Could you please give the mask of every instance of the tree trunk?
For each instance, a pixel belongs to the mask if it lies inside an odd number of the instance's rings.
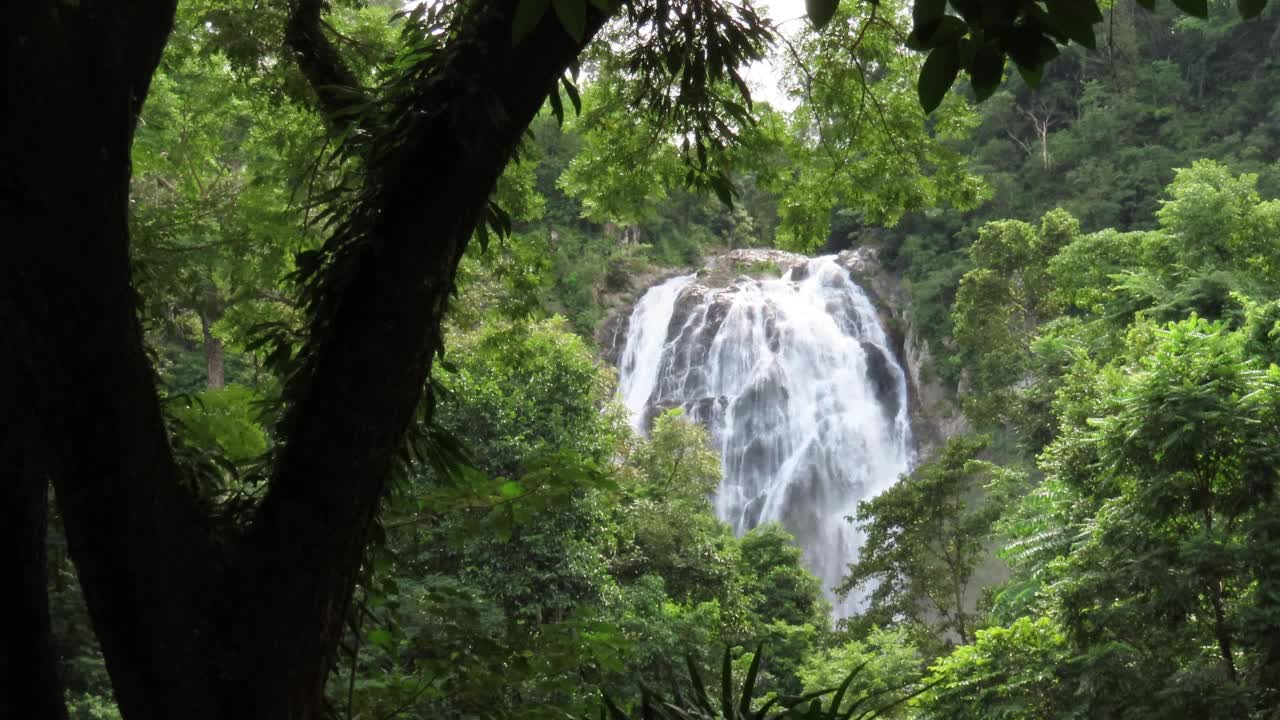
[[[44,481],[52,480],[88,608],[123,715],[128,720],[164,719],[309,720],[322,716],[324,691],[370,526],[440,344],[440,326],[459,260],[495,184],[548,90],[605,20],[591,5],[583,42],[571,39],[551,13],[515,48],[511,40],[513,2],[497,0],[472,4],[440,80],[421,96],[401,148],[368,168],[381,190],[368,212],[373,231],[343,259],[342,283],[324,288],[325,318],[311,328],[308,369],[291,386],[273,479],[251,525],[243,535],[230,535],[198,510],[174,461],[137,315],[128,251],[129,150],[138,112],[173,21],[174,0],[50,2],[17,4],[4,28],[10,130],[0,141],[0,167],[5,168],[0,211],[9,243],[0,271],[0,370],[13,369],[0,390],[21,389],[30,402],[0,405],[0,471],[5,472],[0,536],[19,563],[23,607],[9,630],[33,681],[2,700],[64,713],[48,659],[47,592],[43,570]]]
[[[1231,634],[1226,622],[1223,594],[1223,583],[1219,577],[1210,577],[1207,584],[1214,615],[1214,630],[1224,670],[1232,683],[1237,682],[1237,672],[1234,660]],[[1214,527],[1214,518],[1212,509],[1209,503],[1213,497],[1211,488],[1207,482],[1202,482],[1199,494],[1206,499],[1203,520],[1206,532],[1212,537]]]
[[[224,358],[224,350],[223,341],[212,334],[211,329],[212,323],[207,313],[201,312],[201,319],[203,348],[206,364],[206,384],[209,389],[222,389],[225,385]]]
[[[53,649],[47,591],[46,538],[48,480],[27,469],[20,444],[25,435],[20,428],[4,424],[0,428],[0,551],[8,560],[3,575],[15,585],[7,591],[5,621],[0,627],[0,718],[32,717],[60,720],[66,717]],[[22,398],[14,387],[0,388],[0,402],[5,407],[30,407],[31,397]],[[0,362],[0,382],[11,386],[18,375]]]
[[[1215,625],[1215,633],[1224,670],[1232,683],[1237,682],[1237,672],[1234,660],[1231,636],[1226,624],[1221,580],[1215,580],[1210,583],[1211,602],[1214,611]]]
[[[421,99],[421,123],[392,160],[373,169],[386,191],[378,207],[369,243],[356,250],[345,270],[343,293],[332,298],[323,329],[313,329],[313,364],[300,389],[306,390],[280,423],[287,438],[270,490],[238,557],[238,586],[246,590],[245,605],[264,608],[259,617],[267,626],[244,625],[245,641],[267,634],[283,639],[252,658],[252,685],[243,693],[258,717],[275,718],[320,697],[350,600],[366,537],[392,465],[423,392],[435,353],[440,350],[440,328],[460,258],[505,166],[550,89],[606,19],[592,8],[583,42],[572,40],[549,11],[535,31],[513,48],[511,38],[513,4],[503,0],[476,6],[472,34],[451,65],[454,75]]]
[[[0,626],[0,718],[29,716],[62,720],[66,715],[53,652],[47,590],[46,540],[48,479],[27,459],[30,414],[38,401],[27,381],[31,374],[31,358],[12,350],[27,346],[30,327],[23,319],[19,307],[3,291],[15,269],[8,258],[0,259],[0,549],[6,581],[4,622]]]
[[[954,598],[956,610],[956,628],[962,644],[967,644],[971,641],[966,622],[966,615],[964,607],[964,598],[963,585],[957,578],[953,583]]]
[[[1,330],[4,352],[22,359],[19,378],[34,402],[23,408],[6,407],[2,412],[19,414],[23,429],[22,466],[31,477],[52,480],[94,627],[125,718],[214,718],[219,677],[209,659],[219,576],[218,549],[204,530],[207,524],[183,489],[174,463],[142,337],[130,273],[127,226],[131,139],[138,112],[173,20],[173,2],[137,0],[131,3],[21,3],[6,17],[7,107],[14,109],[0,154],[6,185],[0,207],[10,241],[0,280],[0,303],[9,303],[16,311]]]

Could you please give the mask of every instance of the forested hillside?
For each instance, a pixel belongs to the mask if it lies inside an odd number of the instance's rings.
[[[22,590],[11,630],[0,636],[0,717],[139,718],[1006,718],[1276,718],[1280,708],[1280,10],[1274,2],[957,2],[808,2],[810,21],[778,28],[750,2],[560,0],[432,3],[179,1],[171,33],[46,21],[27,11],[6,46],[33,70],[8,96],[44,98],[23,127],[39,133],[2,154],[19,252],[0,272],[0,396],[0,526]],[[886,274],[904,289],[915,336],[966,428],[847,519],[864,537],[837,591],[868,599],[851,617],[835,617],[793,536],[773,522],[735,534],[713,502],[724,475],[713,437],[677,407],[634,431],[600,337],[652,285],[735,248],[779,248],[812,255],[873,246]],[[751,102],[743,68],[772,52],[793,108]],[[49,199],[67,192],[86,198],[79,215]],[[764,262],[734,272],[774,278],[782,269]]]
[[[916,308],[929,318],[920,324],[937,340],[950,336],[949,312],[960,275],[969,268],[968,249],[985,223],[1009,218],[1032,222],[1058,207],[1078,218],[1083,232],[1148,230],[1158,226],[1157,213],[1177,170],[1202,159],[1215,159],[1237,173],[1257,174],[1261,197],[1273,198],[1280,194],[1277,148],[1275,49],[1278,41],[1274,21],[1243,23],[1227,3],[1212,3],[1209,20],[1187,18],[1165,4],[1153,15],[1132,4],[1118,3],[1099,32],[1097,51],[1074,48],[1049,65],[1040,86],[1033,90],[1015,73],[980,108],[983,120],[961,147],[972,162],[970,169],[988,185],[988,200],[969,213],[932,212],[910,217],[891,230],[878,231],[912,288]],[[845,235],[834,238],[831,247],[866,241],[854,212]],[[955,381],[959,365],[943,371]]]

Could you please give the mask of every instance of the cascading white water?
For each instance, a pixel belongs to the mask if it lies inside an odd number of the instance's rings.
[[[668,327],[679,293],[694,279],[694,275],[685,275],[672,278],[648,290],[631,314],[627,340],[620,364],[621,373],[619,390],[625,405],[631,410],[632,426],[639,431],[644,431],[644,413],[636,411],[646,405],[658,378],[659,367],[667,337]]]
[[[845,616],[862,605],[862,597],[836,598],[832,593],[861,544],[861,537],[845,518],[855,513],[857,503],[883,491],[909,470],[913,455],[905,373],[895,358],[871,301],[834,257],[820,257],[794,266],[781,279],[739,279],[727,288],[713,289],[697,284],[693,275],[673,278],[649,290],[634,308],[620,365],[620,392],[637,428],[644,430],[655,413],[676,405],[709,428],[721,454],[725,475],[715,501],[718,514],[740,534],[763,522],[778,521],[794,534],[812,571],[820,578],[838,616]]]

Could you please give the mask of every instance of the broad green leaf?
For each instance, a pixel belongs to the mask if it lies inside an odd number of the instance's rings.
[[[368,635],[368,639],[370,643],[376,646],[386,648],[391,646],[392,642],[392,635],[387,629],[379,628],[371,631]]]
[[[806,13],[816,29],[822,30],[832,19],[839,5],[840,0],[806,0]]]
[[[750,713],[752,700],[763,653],[763,642],[758,644],[747,673],[743,686],[739,708],[739,714],[743,717],[749,717]]]
[[[1187,13],[1196,17],[1204,19],[1208,17],[1209,12],[1208,5],[1208,0],[1172,0],[1175,6]]]
[[[550,0],[518,0],[512,24],[512,37],[513,45],[518,45],[537,25],[545,14],[550,4]]]
[[[1238,11],[1243,18],[1250,19],[1258,17],[1263,11],[1267,4],[1267,0],[1237,0]]]
[[[1003,77],[1004,55],[991,46],[984,46],[978,49],[973,63],[969,68],[970,79],[976,98],[980,103],[992,95],[999,85]]]
[[[723,654],[721,685],[721,709],[726,720],[733,720],[732,714],[733,710],[732,675],[732,660],[730,650],[726,647]]]
[[[934,49],[927,58],[922,68],[917,85],[918,95],[922,107],[926,113],[930,113],[939,106],[954,82],[960,68],[956,45],[946,45]]]
[[[1096,6],[1091,1],[1069,0],[1047,0],[1047,5],[1050,18],[1063,33],[1072,40],[1089,49],[1096,49],[1096,38],[1093,27],[1094,23],[1103,20]]]
[[[1043,77],[1043,66],[1035,67],[1026,67],[1020,65],[1015,65],[1024,82],[1030,87],[1034,88],[1038,87]]]
[[[946,0],[916,0],[913,6],[912,14],[915,27],[921,27],[927,24],[935,22],[939,20],[943,17],[946,6]]]
[[[966,22],[975,27],[981,24],[983,4],[982,0],[951,0],[951,4]]]
[[[732,209],[734,205],[734,189],[730,180],[723,175],[715,175],[709,178],[708,182],[720,201],[728,208]]]
[[[579,92],[574,83],[567,77],[561,77],[561,83],[564,88],[565,92],[568,96],[575,111],[575,115],[581,115],[582,111],[582,104]]]
[[[960,18],[952,16],[944,16],[938,20],[922,26],[917,26],[908,36],[906,43],[910,48],[918,50],[925,50],[956,42],[967,33],[968,27]]]
[[[556,119],[559,125],[563,126],[564,120],[564,110],[562,101],[560,97],[560,93],[558,84],[553,82],[551,89],[548,95],[548,99],[550,103],[552,114]]]
[[[586,15],[586,0],[553,0],[553,6],[556,14],[565,30],[576,42],[581,43],[585,37]]]
[[[628,720],[628,716],[619,708],[606,693],[603,697],[604,707],[601,712],[602,718],[607,709],[608,717],[612,720]]]

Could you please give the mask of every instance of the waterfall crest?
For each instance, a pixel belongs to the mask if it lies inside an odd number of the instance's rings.
[[[870,299],[833,256],[798,260],[780,279],[739,278],[724,288],[707,288],[690,275],[673,278],[648,290],[633,309],[620,362],[620,393],[636,428],[643,431],[657,412],[676,406],[709,428],[722,460],[725,475],[714,502],[718,515],[740,534],[764,522],[779,521],[794,535],[840,617],[862,606],[862,597],[840,600],[831,593],[863,540],[845,517],[854,514],[858,502],[880,493],[910,469],[913,457],[906,374],[896,359]]]

